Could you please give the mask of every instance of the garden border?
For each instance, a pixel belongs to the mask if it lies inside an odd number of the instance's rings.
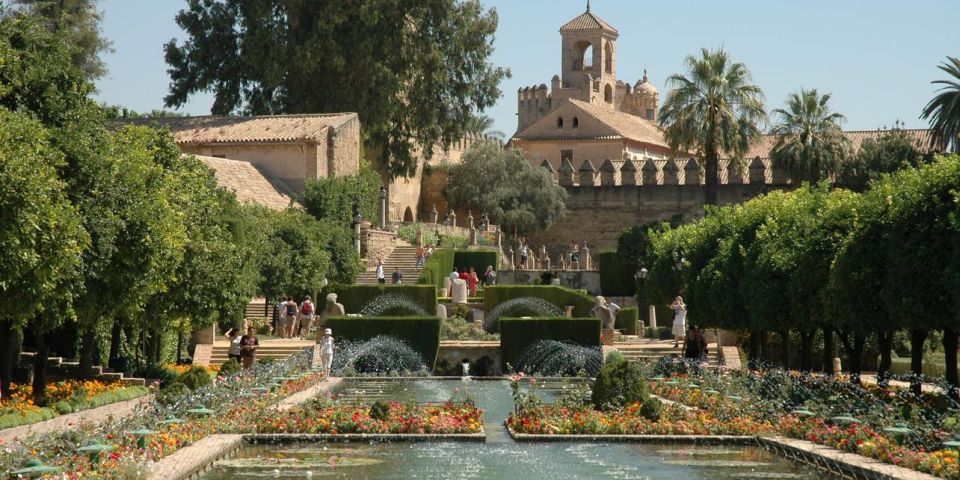
[[[148,403],[153,399],[155,394],[149,392],[134,398],[110,403],[97,407],[80,410],[72,413],[59,415],[47,420],[21,425],[0,430],[0,441],[8,445],[16,442],[25,437],[49,432],[66,430],[82,423],[98,423],[109,417],[122,418],[131,414],[142,404]]]

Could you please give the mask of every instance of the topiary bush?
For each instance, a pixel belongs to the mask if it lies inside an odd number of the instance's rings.
[[[219,374],[224,377],[232,375],[241,370],[241,366],[236,360],[232,358],[220,366]]]
[[[336,339],[362,342],[381,335],[400,338],[423,357],[428,370],[432,370],[436,360],[439,349],[441,322],[438,317],[332,317],[327,319],[326,326],[333,330],[333,334]]]
[[[499,323],[501,344],[501,359],[506,364],[517,365],[522,354],[527,348],[541,340],[553,340],[572,343],[585,347],[600,347],[601,321],[595,318],[577,318],[559,317],[555,318],[535,317],[533,318],[501,318]]]
[[[662,402],[655,398],[648,398],[642,405],[639,411],[640,415],[647,419],[655,422],[660,420],[662,412]]]
[[[370,412],[370,417],[375,420],[379,420],[381,421],[389,419],[389,414],[390,408],[388,403],[382,400],[377,400],[371,405]]]
[[[410,299],[430,314],[436,313],[436,289],[423,285],[404,284],[398,285],[344,285],[339,284],[326,287],[325,293],[337,293],[339,303],[343,304],[346,313],[357,313],[372,300],[387,294],[396,294]],[[326,306],[319,302],[316,309],[323,310]]]
[[[626,335],[637,335],[639,328],[639,312],[637,307],[628,307],[620,310],[617,314],[615,322],[615,328],[622,331]]]
[[[573,306],[573,317],[589,317],[595,302],[595,298],[583,292],[565,287],[552,285],[497,285],[484,288],[484,310],[489,313],[499,304],[515,298],[526,297],[533,297],[545,300],[561,308],[568,306]]]
[[[432,285],[435,289],[439,289],[443,287],[443,279],[447,277],[452,271],[454,267],[454,260],[455,252],[451,249],[442,248],[436,249],[422,269],[417,283],[421,285]]]
[[[602,410],[616,409],[635,402],[646,402],[649,398],[647,383],[639,366],[632,362],[624,360],[619,360],[603,365],[595,380],[591,399],[595,407]]]
[[[190,389],[182,383],[178,382],[174,382],[163,388],[161,388],[157,393],[155,397],[156,401],[163,405],[171,405],[177,402],[181,397],[190,393]]]
[[[198,366],[194,366],[179,376],[175,382],[185,385],[189,390],[194,391],[212,382],[211,376],[205,368]]]

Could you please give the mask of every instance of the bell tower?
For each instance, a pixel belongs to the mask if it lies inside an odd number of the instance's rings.
[[[585,12],[567,23],[560,28],[562,40],[562,50],[561,83],[563,88],[572,88],[581,90],[580,100],[612,106],[616,90],[616,40],[619,34],[613,27],[592,12],[589,0]]]

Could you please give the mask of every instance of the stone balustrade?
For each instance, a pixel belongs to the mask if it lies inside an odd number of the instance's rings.
[[[665,160],[661,159],[631,160],[618,160],[606,159],[601,162],[585,158],[577,167],[568,159],[563,159],[555,171],[546,159],[540,164],[561,186],[593,186],[600,187],[623,186],[646,186],[703,185],[705,181],[705,175],[702,163],[696,159]],[[757,157],[751,160],[746,159],[740,163],[725,160],[721,160],[718,174],[721,185],[768,184],[787,184],[788,180],[782,172],[773,169],[769,161]],[[600,168],[595,166],[599,162]]]

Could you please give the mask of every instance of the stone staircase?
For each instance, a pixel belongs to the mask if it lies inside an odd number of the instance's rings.
[[[314,345],[315,341],[305,340],[262,340],[257,351],[256,356],[258,360],[267,359],[285,359],[294,354]],[[229,342],[216,342],[213,347],[209,364],[210,366],[221,365],[228,360],[228,356]]]
[[[682,344],[674,349],[672,341],[657,341],[655,342],[637,342],[617,343],[613,346],[622,353],[628,360],[637,361],[656,362],[661,358],[673,355],[679,357],[683,357]],[[708,368],[715,368],[719,367],[721,363],[721,354],[715,343],[708,344]]]
[[[393,251],[388,258],[384,259],[384,271],[387,284],[391,283],[391,276],[395,269],[398,267],[403,275],[403,284],[416,284],[420,273],[420,269],[416,267],[416,256],[417,246],[398,245]],[[371,267],[368,271],[360,273],[355,282],[357,284],[376,284],[377,282],[375,267]]]
[[[79,378],[79,361],[60,357],[48,357],[47,372],[48,376],[56,379]],[[128,377],[122,372],[114,372],[107,368],[100,366],[93,366],[91,369],[91,378],[108,382],[118,382],[125,386],[145,386],[147,381],[143,378]],[[35,352],[21,352],[21,365],[32,365],[36,354]]]

